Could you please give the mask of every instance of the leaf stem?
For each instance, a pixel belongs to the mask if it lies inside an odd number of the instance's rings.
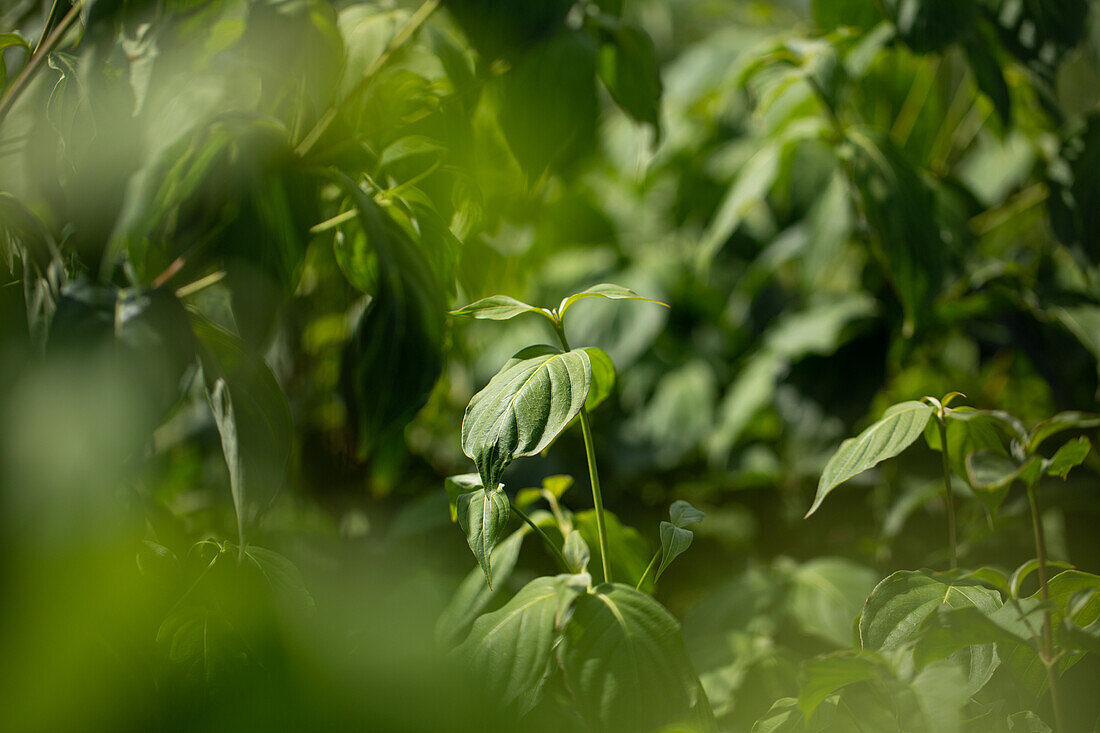
[[[569,565],[562,552],[546,533],[531,520],[529,516],[517,507],[515,503],[510,501],[511,510],[519,516],[533,531],[539,535],[547,546],[561,563],[564,568],[568,571]]]
[[[646,578],[658,560],[661,554],[661,550],[659,547],[653,557],[643,572],[636,586],[636,590],[640,590]]]
[[[79,20],[81,8],[83,4],[82,0],[76,0],[70,9],[44,41],[40,39],[35,51],[28,63],[14,81],[0,102],[0,125],[6,117],[19,97],[26,89],[34,77],[42,67],[50,53],[54,51],[67,33]]]
[[[937,422],[940,438],[942,463],[944,483],[944,493],[948,518],[948,528],[950,555],[950,569],[955,570],[958,566],[955,507],[951,485],[951,473],[949,460],[946,421],[941,412],[937,417]]]
[[[582,406],[579,415],[586,454],[594,505],[602,569],[605,582],[611,583],[612,579],[608,549],[608,541],[603,502],[595,456],[595,446],[589,418],[587,410]],[[570,348],[565,332],[563,324],[558,315],[554,314],[553,322],[556,334],[564,350],[569,352]]]
[[[1054,667],[1055,661],[1051,617],[1049,606],[1043,612],[1042,662],[1046,668],[1055,723],[1055,730],[1059,733],[1063,732],[1060,698],[1057,681],[1057,673]],[[1027,492],[1031,513],[1038,568],[1038,574],[1041,598],[1045,605],[1049,600],[1049,594],[1047,568],[1047,558],[1044,535],[1038,503],[1036,490],[1038,479],[1027,484]]]

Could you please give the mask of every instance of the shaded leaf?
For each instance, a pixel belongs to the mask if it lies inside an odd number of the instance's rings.
[[[568,569],[575,574],[585,572],[591,556],[590,550],[588,546],[580,532],[576,530],[572,530],[565,539],[563,550],[563,554],[568,565]]]
[[[1091,449],[1091,443],[1088,438],[1081,436],[1064,444],[1049,460],[1044,462],[1044,470],[1048,475],[1055,476],[1065,479],[1070,471],[1084,461]]]
[[[653,41],[643,28],[608,16],[599,16],[597,22],[605,41],[600,47],[598,59],[598,75],[617,104],[637,121],[651,124],[660,138],[659,106],[662,88]]]
[[[1013,482],[1019,480],[1027,484],[1037,478],[1041,470],[1041,460],[1037,457],[1033,457],[1022,464],[1018,464],[1010,458],[1002,453],[986,450],[979,450],[969,455],[966,460],[966,465],[968,481],[976,496],[993,512],[999,507]]]
[[[468,635],[475,621],[501,592],[500,587],[512,573],[525,537],[531,529],[525,524],[496,546],[491,553],[491,562],[497,585],[496,589],[490,588],[485,581],[484,571],[479,567],[474,568],[462,581],[436,623],[436,639],[445,647],[452,647]]]
[[[464,494],[483,489],[479,474],[469,473],[450,476],[445,479],[444,486],[447,495],[450,509],[451,521],[457,521],[457,507],[458,499]]]
[[[661,544],[662,559],[654,576],[654,583],[658,580],[672,560],[687,550],[692,543],[694,535],[692,531],[677,526],[667,521],[661,521],[659,529]]]
[[[491,560],[491,553],[502,537],[510,516],[510,506],[506,494],[501,490],[487,491],[482,490],[461,494],[457,501],[457,521],[466,535],[469,546],[483,571],[489,588],[493,587]]]

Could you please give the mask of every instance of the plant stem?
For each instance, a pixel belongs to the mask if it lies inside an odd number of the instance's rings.
[[[1038,480],[1028,483],[1027,492],[1031,512],[1037,560],[1041,599],[1046,604],[1049,600],[1046,548],[1036,490]],[[1043,613],[1042,661],[1046,667],[1056,731],[1060,733],[1064,730],[1061,722],[1060,697],[1057,681],[1057,674],[1054,668],[1054,657],[1052,627],[1050,611],[1047,607]]]
[[[660,547],[655,553],[653,557],[643,572],[636,586],[636,590],[640,590],[641,587],[649,573],[656,563],[661,553]]]
[[[44,40],[40,40],[30,60],[14,81],[0,102],[0,124],[4,120],[21,94],[26,90],[34,76],[42,67],[50,53],[55,50],[69,30],[78,22],[82,5],[81,0],[77,0],[66,15],[59,22]]]
[[[950,568],[953,570],[957,568],[958,562],[955,509],[951,484],[951,473],[949,460],[946,421],[942,416],[937,416],[937,422],[940,436],[942,464],[944,481],[944,492],[948,518],[948,528],[950,555]]]
[[[604,509],[596,462],[594,441],[588,414],[586,408],[582,407],[579,414],[586,454],[594,505],[602,569],[605,583],[613,583],[610,567],[607,532],[604,514]],[[570,348],[561,320],[555,314],[553,322],[556,334],[564,350],[569,352]]]
[[[531,529],[539,535],[547,546],[561,563],[564,569],[569,570],[569,564],[561,551],[545,532],[532,521],[529,516],[517,507],[514,502],[510,502],[512,511],[518,515]]]

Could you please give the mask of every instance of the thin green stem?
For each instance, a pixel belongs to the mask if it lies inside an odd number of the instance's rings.
[[[659,558],[661,553],[661,549],[658,549],[649,563],[643,572],[636,586],[636,590],[640,590],[645,580]]]
[[[566,570],[569,570],[569,564],[561,551],[545,532],[532,521],[529,516],[517,507],[514,502],[511,502],[511,508],[534,532],[538,534]]]
[[[1051,617],[1049,608],[1045,608],[1043,614],[1042,660],[1047,670],[1056,733],[1063,731],[1057,675],[1054,665],[1055,661]],[[1049,600],[1049,596],[1046,548],[1036,490],[1037,480],[1027,485],[1027,492],[1031,514],[1036,552],[1041,599],[1046,604]]]
[[[605,520],[603,502],[595,456],[594,440],[589,417],[586,409],[582,407],[579,414],[586,454],[594,505],[602,569],[605,583],[612,583],[608,549],[609,545]],[[564,350],[569,352],[570,348],[561,320],[555,314],[553,322],[556,334]]]
[[[958,565],[958,558],[956,532],[956,519],[951,480],[951,473],[949,460],[946,421],[942,416],[937,416],[937,422],[940,436],[942,464],[944,483],[944,493],[948,518],[948,528],[950,555],[950,567],[953,571]]]

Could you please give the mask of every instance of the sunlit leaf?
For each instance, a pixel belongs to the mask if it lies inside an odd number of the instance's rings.
[[[494,295],[474,302],[455,310],[450,315],[470,317],[477,319],[498,320],[507,320],[526,313],[537,313],[544,316],[549,315],[541,308],[532,306],[505,295]]]
[[[647,298],[628,288],[609,283],[602,283],[590,287],[583,291],[569,296],[562,301],[558,309],[559,316],[563,317],[569,308],[581,299],[592,297],[598,297],[615,300],[624,299],[643,301],[668,306],[660,301]]]
[[[814,502],[806,516],[812,515],[835,487],[887,459],[897,455],[920,437],[934,409],[922,402],[912,401],[897,404],[888,409],[883,417],[856,437],[845,440],[826,465],[819,482],[817,493]]]

